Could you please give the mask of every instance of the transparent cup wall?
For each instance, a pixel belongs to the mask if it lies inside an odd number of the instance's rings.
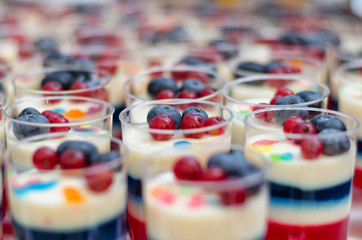
[[[213,93],[197,98],[197,100],[203,100],[215,102],[219,103],[222,101],[221,92],[225,84],[225,80],[221,76],[216,73],[209,67],[190,67],[178,66],[180,67],[168,68],[156,68],[146,71],[137,74],[133,76],[125,83],[124,87],[124,91],[126,95],[126,100],[127,106],[136,103],[149,100],[154,100],[152,96],[148,92],[148,85],[151,81],[153,79],[157,77],[164,77],[171,78],[176,81],[177,86],[180,89],[184,81],[188,79],[193,79],[198,80],[204,84],[204,88],[209,87],[215,91]]]
[[[176,179],[172,170],[177,160],[183,157],[193,157],[200,162],[202,168],[206,169],[207,163],[210,156],[210,150],[216,146],[212,144],[205,145],[196,143],[193,147],[189,148],[170,149],[153,153],[146,157],[143,163],[144,176],[143,189],[145,208],[147,233],[148,239],[160,239],[175,240],[188,239],[192,240],[201,239],[263,239],[266,232],[266,223],[268,199],[268,191],[265,182],[265,176],[268,164],[262,156],[252,151],[245,152],[243,147],[235,145],[231,147],[232,151],[239,151],[246,161],[257,166],[261,169],[246,176],[216,181],[189,181]],[[236,195],[245,192],[245,199],[238,201]],[[218,150],[217,153],[230,152],[230,148]],[[235,161],[245,161],[241,158],[236,158]],[[169,156],[179,156],[171,160]]]
[[[353,116],[361,122],[362,122],[362,116],[360,113],[360,104],[362,96],[362,74],[361,70],[362,66],[362,60],[356,60],[342,65],[338,68],[336,82],[338,85],[338,110],[346,114]],[[362,192],[362,157],[361,153],[362,149],[362,131],[360,128],[357,132],[357,147],[358,145],[357,153],[357,157],[355,175],[354,182],[355,190],[360,193]]]
[[[80,133],[84,132],[102,135],[111,135],[112,131],[112,115],[114,110],[113,106],[108,103],[96,99],[73,97],[49,97],[45,98],[35,98],[22,101],[16,103],[8,106],[3,111],[6,122],[6,136],[7,146],[9,147],[24,138],[40,134],[55,132],[71,132]],[[53,111],[66,118],[69,122],[58,123],[58,122],[44,121],[45,116],[38,116],[35,114],[29,117],[25,116],[18,120],[18,116],[23,110],[28,108],[33,108],[37,110],[41,113],[47,110]],[[29,164],[32,162],[30,157],[22,159]]]
[[[182,147],[192,147],[196,143],[215,144],[216,148],[210,149],[210,153],[230,147],[231,141],[230,123],[233,117],[232,111],[220,104],[205,101],[185,100],[176,100],[150,101],[133,105],[125,109],[120,115],[120,119],[122,127],[122,138],[125,145],[129,148],[128,163],[128,180],[129,186],[128,193],[128,205],[130,228],[130,234],[132,238],[145,238],[145,234],[143,200],[141,186],[142,188],[142,180],[141,163],[143,158],[154,151],[164,149],[170,149]],[[160,129],[150,129],[147,122],[147,116],[151,108],[158,105],[168,105],[177,109],[181,114],[186,107],[194,106],[199,107],[207,113],[209,118],[215,116],[222,116],[226,121],[211,126],[192,129],[178,129],[174,130]],[[175,156],[172,155],[167,157],[164,161],[171,161]],[[156,140],[160,138],[165,140]]]
[[[288,88],[296,94],[303,91],[310,91],[319,93],[319,96],[315,99],[311,99],[303,103],[295,104],[297,106],[310,106],[322,108],[326,108],[328,100],[329,90],[327,86],[321,83],[306,79],[308,78],[283,75],[256,75],[238,79],[226,85],[223,91],[224,101],[224,105],[233,110],[235,117],[232,123],[232,144],[244,144],[244,125],[243,120],[246,114],[251,113],[254,109],[267,108],[273,107],[277,105],[270,105],[270,103],[279,88],[284,87]]]
[[[310,239],[346,239],[351,204],[352,190],[352,181],[356,156],[356,134],[359,124],[355,118],[335,111],[320,109],[296,107],[288,108],[273,108],[256,111],[247,115],[245,119],[245,146],[261,153],[268,158],[271,164],[271,168],[268,178],[270,189],[270,200],[267,239],[273,239],[303,238]],[[320,115],[319,120],[315,119],[309,123],[314,121],[318,124],[328,116],[337,118],[344,123],[346,130],[326,129],[317,134],[290,133],[280,125],[286,119],[291,116],[300,116],[307,121],[311,121],[312,116]],[[322,125],[316,128],[322,130]]]
[[[123,162],[126,154],[126,150],[120,141],[109,136],[102,136],[91,134],[56,133],[35,136],[18,142],[9,148],[5,155],[9,205],[13,221],[15,238],[21,238],[25,240],[38,239],[66,238],[71,239],[91,239],[95,237],[102,239],[125,239],[127,232],[126,213],[127,182],[125,168]],[[32,156],[33,152],[40,147],[49,147],[55,151],[63,143],[74,140],[91,143],[97,148],[97,154],[93,155],[93,162],[101,161],[100,155],[113,151],[118,152],[119,156],[109,161],[96,163],[96,165],[78,169],[65,169],[57,167],[52,169],[44,170],[29,166],[23,162],[23,157],[28,154]],[[96,177],[102,175],[107,181],[102,183]]]

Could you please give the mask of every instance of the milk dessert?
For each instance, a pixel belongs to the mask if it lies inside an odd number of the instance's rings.
[[[302,77],[283,75],[270,75],[266,76],[258,75],[241,78],[238,79],[225,85],[223,90],[224,104],[228,107],[233,110],[235,117],[232,122],[232,144],[244,144],[244,126],[243,119],[245,115],[255,110],[277,106],[286,106],[290,105],[301,106],[309,106],[322,108],[326,108],[329,91],[328,87],[318,82]],[[289,98],[291,97],[283,98],[289,95],[296,95],[290,99]]]
[[[17,238],[28,239],[50,239],[54,238],[75,239],[110,239],[115,240],[124,239],[127,232],[126,219],[126,195],[127,191],[126,174],[123,164],[123,159],[127,153],[120,141],[108,136],[96,136],[100,141],[108,144],[108,148],[101,149],[87,140],[93,137],[89,134],[77,133],[78,141],[64,139],[72,139],[72,133],[51,133],[53,134],[40,135],[22,140],[9,148],[5,156],[7,169],[8,193],[10,209],[13,219],[14,233]],[[34,167],[22,166],[22,161],[15,152],[31,146],[24,146],[37,141],[43,142],[33,155]],[[62,138],[65,140],[54,145],[53,138]]]
[[[172,99],[176,98],[185,99],[193,99],[209,101],[220,103],[222,100],[221,91],[225,84],[225,79],[213,71],[208,67],[201,67],[177,66],[176,67],[164,68],[154,68],[134,75],[127,80],[123,88],[126,95],[126,99],[127,107],[134,103],[150,100]]]
[[[127,165],[128,173],[128,208],[130,229],[129,231],[132,238],[142,239],[146,238],[145,232],[142,190],[142,178],[141,163],[144,158],[152,152],[163,149],[172,149],[183,148],[187,153],[188,149],[193,149],[193,145],[201,143],[208,144],[215,144],[216,147],[211,149],[202,156],[206,159],[211,154],[217,151],[226,149],[230,147],[231,141],[230,124],[233,117],[231,110],[219,104],[205,101],[169,99],[169,100],[150,101],[133,105],[125,109],[120,115],[120,119],[122,126],[122,138],[125,145],[129,150]],[[159,159],[163,166],[168,167],[177,156],[175,155],[169,155]],[[181,114],[184,114],[183,121],[181,119]]]
[[[20,140],[24,138],[41,134],[53,132],[59,132],[90,133],[101,135],[110,135],[112,131],[112,115],[114,110],[113,106],[106,102],[95,99],[75,97],[48,97],[44,98],[35,98],[21,101],[6,107],[3,112],[6,120],[6,140],[8,147],[13,145]],[[25,149],[19,149],[19,159],[23,160],[22,164],[29,167],[32,166],[31,155],[33,148]],[[35,142],[27,145],[39,146],[42,142]],[[58,143],[58,139],[54,139],[54,142]],[[20,158],[20,154],[25,156]],[[97,141],[96,138],[91,141]]]
[[[342,65],[338,68],[337,73],[337,78],[338,82],[335,82],[338,90],[338,110],[346,114],[353,116],[361,122],[362,120],[362,116],[359,110],[361,106],[360,100],[362,96],[362,75],[360,71],[360,67],[362,66],[362,60],[356,60]],[[357,147],[358,145],[357,154],[357,158],[354,179],[354,186],[357,193],[360,193],[362,189],[362,158],[361,154],[362,148],[362,132],[360,128],[357,132]]]
[[[201,239],[224,240],[233,239],[264,239],[266,228],[266,224],[268,197],[267,185],[265,183],[265,175],[268,167],[266,161],[259,155],[255,153],[244,153],[244,149],[240,146],[232,146],[232,150],[228,149],[215,153],[207,159],[199,158],[213,146],[201,144],[186,152],[181,149],[166,150],[150,154],[143,163],[145,178],[143,189],[145,200],[146,223],[148,239],[160,239],[175,240],[188,239],[192,240]],[[170,155],[172,151],[178,156],[168,168],[159,164],[159,156]]]
[[[352,182],[356,153],[355,135],[359,125],[358,121],[354,118],[339,112],[321,109],[300,107],[290,107],[286,108],[272,108],[256,111],[247,115],[245,119],[245,125],[246,147],[258,151],[268,158],[272,166],[268,178],[270,189],[270,202],[267,239],[283,239],[294,238],[319,239],[323,238],[334,239],[346,239],[351,202],[352,191]],[[271,120],[266,121],[267,113],[275,115]]]

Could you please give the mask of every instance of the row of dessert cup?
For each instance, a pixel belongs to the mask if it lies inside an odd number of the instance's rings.
[[[354,118],[340,113],[321,109],[304,108],[272,108],[251,113],[245,117],[246,131],[246,150],[251,151],[259,151],[263,155],[245,153],[246,158],[261,168],[246,178],[217,182],[189,181],[177,181],[170,170],[179,157],[191,155],[197,157],[201,164],[205,169],[209,157],[218,152],[229,152],[231,137],[230,126],[233,116],[232,111],[221,105],[208,102],[198,102],[197,106],[205,110],[209,116],[222,116],[227,120],[223,124],[196,130],[150,130],[147,126],[147,113],[153,107],[161,103],[184,109],[195,101],[179,101],[169,100],[142,103],[129,107],[120,116],[124,133],[121,154],[126,161],[122,167],[119,178],[115,172],[114,179],[118,179],[119,188],[125,189],[128,180],[128,214],[130,227],[136,227],[139,231],[131,233],[132,238],[139,239],[140,227],[142,220],[144,196],[146,218],[151,224],[147,226],[149,237],[159,239],[198,239],[206,237],[210,239],[236,239],[262,238],[266,231],[265,223],[269,198],[269,234],[273,234],[273,229],[284,234],[302,227],[301,233],[313,236],[317,234],[325,234],[325,229],[334,229],[333,236],[345,236],[351,196],[350,188],[356,150],[355,139],[358,123]],[[63,173],[58,169],[51,171],[39,171],[24,163],[24,155],[31,155],[40,142],[54,149],[65,139],[90,141],[97,146],[99,153],[114,150],[114,144],[109,144],[110,136],[94,136],[71,132],[36,136],[22,140],[10,146],[5,156],[9,181],[9,190],[10,209],[15,217],[14,224],[17,234],[27,234],[44,237],[48,234],[66,234],[71,227],[70,233],[85,236],[92,234],[116,234],[111,231],[104,232],[104,228],[120,223],[124,224],[126,193],[109,191],[95,194],[79,187],[84,187],[84,171],[80,179],[73,174]],[[341,133],[313,135],[290,134],[289,138],[298,139],[302,137],[327,139],[347,136],[350,146],[347,152],[336,156],[321,155],[320,159],[308,160],[304,159],[298,146],[287,141],[280,127],[274,120],[267,123],[257,117],[264,112],[292,112],[297,114],[306,112],[311,116],[321,113],[338,117],[346,124],[347,130]],[[220,200],[219,193],[220,189],[227,191],[230,183],[230,199],[235,198],[234,194],[249,188],[242,201],[232,202],[231,206]],[[64,212],[79,211],[88,215],[79,214],[79,219],[74,218],[74,222],[59,220],[52,204],[56,204]],[[67,202],[45,202],[39,207],[37,199],[54,193],[63,194]],[[144,185],[140,176],[141,162],[133,159],[148,157]],[[161,142],[153,141],[150,133],[174,135],[170,140]],[[271,166],[267,179],[271,184],[270,197],[267,193],[264,177],[267,161]],[[101,213],[89,210],[88,202],[103,205]],[[343,186],[343,196],[331,196],[332,188]],[[206,135],[196,139],[182,137],[186,133],[194,134],[202,132]],[[241,230],[235,219],[246,223],[248,231]],[[156,154],[150,150],[150,145],[160,145],[160,152]],[[212,136],[207,135],[213,130],[222,128],[220,135]],[[326,168],[333,172],[333,178],[319,170]],[[208,228],[205,222],[212,224],[213,228],[203,231],[198,230]],[[279,188],[286,188],[288,192],[279,193]],[[105,200],[110,210],[104,209]],[[307,209],[308,213],[301,212],[300,208]],[[110,203],[118,202],[117,208]],[[295,193],[300,193],[295,199],[287,199],[295,197]],[[259,162],[255,156],[265,160]],[[124,165],[130,170],[126,174]],[[91,209],[98,209],[97,205],[93,205]],[[5,114],[12,106],[5,109]],[[49,209],[43,210],[47,204]],[[279,159],[271,156],[278,155]],[[136,142],[137,147],[132,146]],[[268,151],[275,153],[270,155]]]

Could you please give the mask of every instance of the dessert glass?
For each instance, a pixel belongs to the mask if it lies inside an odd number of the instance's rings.
[[[127,177],[123,162],[127,152],[120,140],[107,136],[101,136],[92,134],[70,133],[53,133],[34,136],[20,141],[10,147],[4,155],[6,163],[6,172],[8,188],[8,195],[10,210],[13,220],[14,235],[18,239],[97,239],[125,239],[127,232],[126,217]],[[56,168],[49,170],[40,170],[32,166],[24,165],[22,157],[33,152],[39,147],[49,147],[55,150],[62,142],[70,139],[80,141],[89,141],[93,139],[97,139],[94,143],[100,153],[105,153],[112,150],[120,153],[119,157],[107,162],[98,163],[97,167],[91,166],[80,169],[63,170]],[[105,167],[112,170],[112,180],[110,186],[103,191],[98,192],[89,187],[88,176],[100,174]],[[23,151],[32,149],[32,151]]]
[[[2,111],[5,107],[7,104],[7,99],[4,94],[0,93],[0,112],[1,110],[0,117],[0,141],[4,142],[5,144],[5,118],[3,116]]]
[[[233,110],[235,116],[232,122],[232,144],[244,144],[244,124],[243,120],[246,114],[253,112],[254,108],[258,109],[263,108],[269,108],[275,106],[288,106],[286,105],[269,105],[270,101],[276,92],[280,87],[286,87],[293,91],[295,94],[302,91],[312,91],[320,94],[320,98],[310,101],[293,105],[294,106],[310,106],[326,108],[327,104],[327,98],[329,94],[329,90],[327,86],[319,82],[309,80],[303,77],[284,75],[258,75],[241,78],[226,84],[223,90],[224,101],[224,105]]]
[[[46,133],[58,131],[67,131],[77,133],[91,133],[101,135],[111,135],[112,131],[112,117],[114,110],[113,106],[106,102],[96,99],[76,97],[49,97],[28,99],[20,101],[5,107],[3,113],[6,120],[6,137],[7,147],[11,146],[20,140],[19,137],[22,138],[37,135],[42,133]],[[30,122],[16,119],[21,111],[29,107],[37,109],[40,113],[46,110],[50,110],[59,113],[68,119],[69,123],[48,123]],[[23,158],[24,165],[32,166],[32,161],[30,157],[26,158]],[[21,130],[20,135],[13,132],[17,129]],[[25,136],[24,134],[25,128],[28,132]]]
[[[271,167],[268,177],[270,189],[270,200],[267,239],[347,239],[347,230],[351,205],[352,183],[356,153],[356,133],[360,123],[354,118],[339,112],[323,109],[299,107],[287,107],[285,108],[270,108],[252,112],[245,117],[245,146],[264,154],[269,160]],[[346,131],[329,131],[317,134],[310,134],[284,133],[281,125],[277,124],[274,117],[268,122],[259,118],[264,114],[271,116],[303,116],[308,118],[319,114],[335,117],[343,121],[346,127]],[[317,146],[322,144],[322,149]]]
[[[121,112],[119,117],[122,125],[122,138],[125,145],[129,150],[127,165],[128,173],[128,205],[129,223],[130,227],[129,231],[132,239],[146,239],[142,191],[142,180],[141,163],[144,158],[152,152],[163,149],[168,149],[177,148],[199,143],[210,144],[216,144],[215,148],[210,149],[210,154],[216,151],[230,148],[231,140],[230,124],[233,117],[232,111],[220,104],[205,101],[187,100],[181,100],[169,99],[171,100],[149,101],[132,105]],[[150,109],[160,104],[172,106],[181,111],[189,106],[196,106],[204,110],[210,117],[215,116],[219,116],[224,117],[225,121],[215,125],[194,129],[179,129],[175,130],[155,129],[149,129],[147,122],[147,115]],[[150,134],[157,134],[161,136],[171,136],[168,140],[162,141],[153,140]],[[193,138],[188,136],[191,134],[198,135],[200,138]],[[167,156],[166,160],[172,160],[174,156]]]
[[[204,239],[217,240],[222,239],[226,240],[237,239],[264,239],[266,228],[268,197],[267,185],[265,181],[265,176],[268,165],[262,155],[250,150],[245,151],[241,145],[232,145],[230,150],[242,152],[248,161],[260,167],[260,171],[255,172],[247,176],[217,181],[193,181],[177,180],[172,170],[177,158],[164,163],[163,158],[170,155],[183,156],[192,156],[199,160],[204,168],[207,163],[207,158],[200,160],[216,146],[200,144],[191,148],[166,150],[150,154],[143,163],[144,173],[143,191],[145,207],[147,233],[148,239],[173,240],[179,240],[188,239],[193,240]],[[230,203],[225,199],[226,195],[233,195],[244,191],[246,192],[246,197],[243,201]],[[230,152],[229,148],[218,152]]]
[[[222,102],[221,91],[225,84],[225,80],[211,69],[210,70],[210,66],[204,67],[196,67],[176,66],[178,67],[166,68],[154,68],[137,74],[128,79],[124,85],[124,91],[126,95],[126,100],[127,106],[136,103],[149,100],[153,100],[147,92],[147,87],[150,81],[154,78],[159,76],[173,78],[176,82],[180,88],[184,79],[194,79],[199,80],[204,83],[205,87],[211,87],[216,91],[211,94],[196,99],[201,100],[216,102]]]

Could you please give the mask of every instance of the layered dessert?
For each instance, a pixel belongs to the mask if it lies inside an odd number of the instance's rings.
[[[204,143],[205,144],[214,144],[217,146],[202,155],[205,159],[216,151],[227,149],[230,145],[230,123],[233,117],[231,111],[221,105],[208,102],[195,101],[163,100],[134,105],[128,108],[121,113],[120,118],[122,126],[122,138],[126,147],[129,149],[128,162],[128,182],[129,186],[128,191],[128,205],[130,229],[130,236],[138,239],[145,237],[144,216],[142,190],[142,173],[141,166],[142,160],[148,155],[155,151],[163,149],[184,149],[186,152],[193,149],[194,144]],[[177,156],[173,154],[158,158],[160,164],[166,168],[170,169],[173,161]]]
[[[227,84],[224,89],[223,93],[225,98],[225,105],[234,111],[235,118],[232,122],[232,143],[237,144],[244,144],[244,125],[243,120],[245,115],[253,111],[276,106],[283,106],[290,105],[305,106],[321,108],[325,108],[327,105],[327,99],[329,92],[328,87],[318,82],[296,77],[288,77],[284,75],[276,77],[268,76],[262,76],[248,77],[237,80]]]
[[[263,154],[268,158],[272,166],[268,179],[270,187],[270,203],[267,239],[287,239],[292,238],[319,239],[323,238],[332,239],[346,239],[350,209],[353,172],[355,160],[356,148],[354,141],[354,135],[358,125],[354,119],[336,112],[324,110],[319,111],[303,108],[289,108],[281,110],[274,109],[270,110],[258,111],[246,117],[246,146]],[[265,118],[269,114],[274,114],[273,118]]]
[[[39,148],[35,148],[32,156],[34,168],[23,167],[21,172],[16,170],[16,166],[23,166],[21,156],[13,153],[20,148],[25,149],[31,146],[24,146],[32,142],[24,141],[9,150],[8,155],[9,159],[7,167],[9,188],[8,193],[10,208],[13,220],[14,233],[16,237],[24,239],[93,239],[122,239],[127,232],[126,219],[126,175],[121,166],[121,156],[119,150],[110,150],[111,138],[99,137],[104,142],[108,140],[108,148],[101,149],[87,140],[70,141],[52,142],[50,138],[43,138],[42,143]],[[56,138],[63,137],[57,135]]]
[[[224,240],[233,239],[265,239],[268,195],[263,175],[265,170],[265,166],[261,167],[253,164],[245,157],[243,151],[233,150],[214,154],[208,159],[199,159],[200,155],[194,152],[178,158],[174,162],[172,169],[159,169],[155,168],[147,169],[151,176],[148,177],[144,187],[147,230],[148,239],[180,240],[185,239],[196,240],[201,239]],[[151,158],[145,164],[150,164],[158,162],[157,156]],[[252,181],[248,182],[248,178],[255,177]]]

